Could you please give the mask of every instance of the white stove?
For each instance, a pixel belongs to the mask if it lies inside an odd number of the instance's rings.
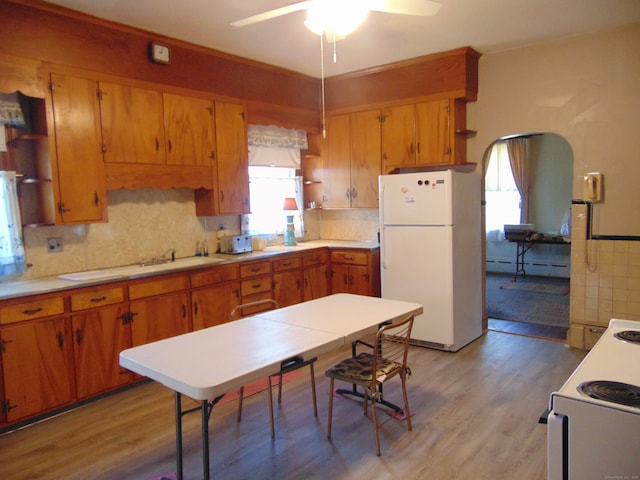
[[[561,388],[551,394],[548,421],[547,449],[548,453],[548,480],[605,480],[609,479],[640,480],[640,322],[612,319],[604,334]]]

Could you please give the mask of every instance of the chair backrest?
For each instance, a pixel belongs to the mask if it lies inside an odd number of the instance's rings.
[[[374,347],[374,371],[376,371],[377,363],[381,357],[386,362],[392,362],[400,365],[404,368],[406,368],[408,352],[409,342],[414,319],[414,315],[410,315],[401,321],[391,324],[385,325],[378,330]]]
[[[247,316],[242,312],[248,308],[252,308],[252,309],[260,307],[260,311],[264,311],[276,309],[280,308],[278,302],[272,299],[264,299],[239,305],[234,308],[231,312],[231,320],[235,320]]]

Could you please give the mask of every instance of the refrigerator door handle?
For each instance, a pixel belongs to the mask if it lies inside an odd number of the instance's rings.
[[[385,190],[383,177],[379,175],[379,228],[380,236],[379,243],[380,241],[381,264],[382,270],[387,268],[385,253],[385,247],[386,243],[385,234],[384,206],[384,196]]]
[[[385,249],[386,242],[385,235],[386,229],[383,223],[380,226],[380,253],[381,263],[382,269],[387,269],[386,254],[386,247]]]

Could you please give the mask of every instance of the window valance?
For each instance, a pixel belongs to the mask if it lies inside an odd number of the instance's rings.
[[[249,165],[254,166],[268,166],[283,167],[299,169],[301,165],[300,151],[308,148],[306,131],[301,130],[287,129],[282,127],[257,125],[248,125],[248,132],[249,156]]]
[[[258,146],[285,148],[292,148],[300,150],[305,150],[308,148],[306,131],[302,130],[288,129],[272,125],[268,126],[258,125],[248,125],[248,144]]]

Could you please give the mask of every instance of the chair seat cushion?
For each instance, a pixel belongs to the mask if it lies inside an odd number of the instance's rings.
[[[361,353],[356,356],[344,360],[327,370],[326,375],[344,379],[362,382],[371,382],[373,373],[373,356],[368,353]],[[381,383],[392,373],[396,372],[403,367],[400,363],[389,361],[380,357],[377,362],[376,380]]]

